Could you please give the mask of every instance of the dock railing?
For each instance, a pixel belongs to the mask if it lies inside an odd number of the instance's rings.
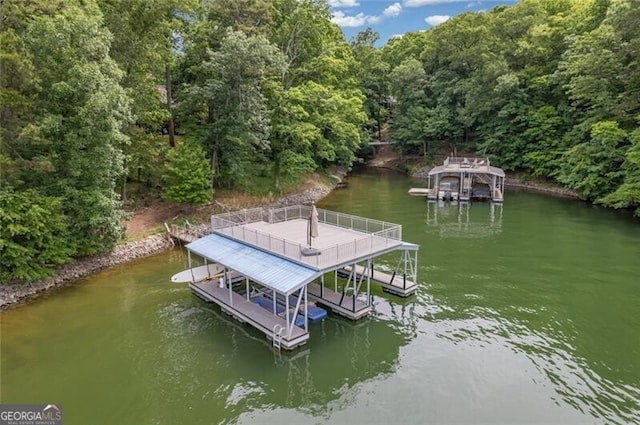
[[[244,225],[259,221],[274,223],[298,219],[308,220],[311,212],[311,206],[292,206],[276,209],[268,209],[258,208],[212,216],[211,221],[212,231],[224,234],[233,238],[311,266],[320,268],[340,263],[342,258],[353,258],[364,255],[374,250],[395,244],[402,239],[401,225],[321,209],[317,209],[319,222],[334,226],[352,230],[361,234],[355,234],[356,239],[316,251],[312,254],[305,250],[306,245],[284,239],[274,235],[245,227]]]
[[[490,163],[489,158],[463,157],[447,157],[444,161],[444,167],[456,165],[462,168],[472,167],[476,166],[484,166],[489,167]]]
[[[165,227],[171,237],[176,238],[183,242],[189,243],[209,233],[210,233],[208,226],[204,225],[193,225],[186,220],[183,224],[179,224],[173,223],[170,226],[165,223]]]

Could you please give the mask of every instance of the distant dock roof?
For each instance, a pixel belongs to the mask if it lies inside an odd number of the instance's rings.
[[[500,168],[491,166],[488,158],[449,157],[445,160],[443,165],[432,168],[428,174],[429,176],[448,173],[458,173],[465,172],[479,174],[488,174],[497,176],[502,178],[506,177],[504,171]]]

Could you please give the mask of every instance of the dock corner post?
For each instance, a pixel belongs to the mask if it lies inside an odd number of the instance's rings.
[[[356,283],[357,279],[356,276],[356,263],[354,263],[352,267],[353,267],[353,283],[352,304],[352,309],[355,314],[356,310],[356,300],[358,292],[357,291],[358,287]]]
[[[272,290],[273,308],[273,314],[276,315],[277,315],[276,301],[277,297],[276,290],[274,289]]]
[[[370,258],[368,261],[371,272],[367,277],[367,295],[368,305],[371,306],[372,302],[372,296],[370,288],[371,288],[371,279],[373,275],[373,259]]]
[[[289,319],[290,313],[289,308],[289,296],[285,294],[285,308],[286,316],[285,314],[286,322],[286,328],[287,336],[290,337],[291,335],[291,324]],[[274,303],[275,301],[275,296],[274,298]]]
[[[308,323],[308,297],[307,286],[309,285],[305,285],[304,288],[304,300],[305,306],[304,319],[304,323],[305,331],[309,332]]]
[[[188,254],[188,266],[191,270],[192,267],[191,252],[188,248],[187,250]]]
[[[414,284],[417,284],[418,283],[417,279],[418,261],[418,251],[417,248],[414,252],[414,259],[413,276],[413,280]]]

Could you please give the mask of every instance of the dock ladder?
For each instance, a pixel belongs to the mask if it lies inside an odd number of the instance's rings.
[[[285,329],[285,327],[279,324],[275,324],[273,328],[273,336],[272,340],[273,344],[273,348],[279,350],[277,351],[281,351],[282,334]]]

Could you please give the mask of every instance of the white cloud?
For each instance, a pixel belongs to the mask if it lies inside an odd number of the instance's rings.
[[[425,22],[431,26],[436,26],[446,21],[451,18],[450,16],[446,15],[432,15],[425,18]]]
[[[330,7],[337,8],[344,8],[360,6],[357,0],[329,0],[328,3]]]
[[[405,35],[403,34],[394,34],[390,36],[390,39],[399,38],[401,38]]]
[[[393,17],[397,16],[401,13],[402,9],[402,5],[397,2],[389,6],[383,11],[382,16],[387,17]]]
[[[333,11],[331,21],[341,27],[359,27],[365,25],[374,25],[378,24],[387,18],[397,17],[402,12],[402,5],[398,2],[396,2],[386,8],[381,15],[366,15],[361,12],[356,15],[347,15],[342,10]],[[334,0],[345,2],[350,0]]]
[[[433,5],[450,3],[459,2],[467,2],[470,0],[404,0],[404,7],[419,7]]]
[[[335,11],[332,16],[331,21],[341,27],[357,27],[365,25],[369,16],[365,16],[362,12],[354,16],[350,16],[341,11]]]
[[[378,16],[367,16],[366,19],[366,23],[370,25],[374,25],[378,24],[383,21],[384,17],[380,15]]]

